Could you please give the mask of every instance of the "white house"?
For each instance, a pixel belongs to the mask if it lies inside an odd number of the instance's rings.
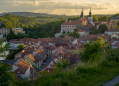
[[[111,35],[111,36],[116,33],[117,34],[119,34],[119,29],[110,29],[106,31],[105,30],[105,34]]]
[[[82,38],[85,34],[85,31],[83,30],[78,30],[78,32]]]
[[[20,45],[18,44],[24,44],[24,42],[22,41],[11,41],[9,46],[11,47],[9,48],[16,48]]]
[[[70,32],[74,31],[75,27],[76,29],[76,21],[72,21],[70,20],[69,22],[67,21],[61,24],[61,32],[60,30],[61,34],[64,30],[66,32]]]

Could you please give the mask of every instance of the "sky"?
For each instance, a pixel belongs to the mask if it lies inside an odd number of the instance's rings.
[[[93,14],[114,14],[119,13],[119,0],[0,0],[0,13],[5,12],[26,12],[45,13],[52,14],[65,15],[63,14],[68,15],[80,15],[83,7],[84,10],[84,15],[88,15],[91,7],[92,13]]]

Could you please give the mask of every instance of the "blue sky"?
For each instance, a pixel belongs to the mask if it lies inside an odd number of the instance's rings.
[[[87,15],[89,12],[90,8],[92,9],[92,13],[95,14],[112,14],[119,13],[119,0],[0,0],[0,12],[21,12],[25,11],[30,12],[34,12],[38,13],[36,12],[43,13],[41,12],[45,13],[54,14],[58,14],[63,15],[61,14],[72,15],[80,15],[82,7],[84,8],[84,15]]]

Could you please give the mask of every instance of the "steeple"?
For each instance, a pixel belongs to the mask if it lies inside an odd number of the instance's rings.
[[[82,9],[81,16],[79,17],[83,17],[83,7]]]
[[[89,17],[91,17],[91,9],[90,7]]]

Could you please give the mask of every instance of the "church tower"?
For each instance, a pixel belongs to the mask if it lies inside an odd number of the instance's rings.
[[[90,10],[88,18],[89,24],[93,24],[94,25],[91,13],[91,7]]]
[[[83,7],[82,9],[81,16],[79,17],[83,17]]]

